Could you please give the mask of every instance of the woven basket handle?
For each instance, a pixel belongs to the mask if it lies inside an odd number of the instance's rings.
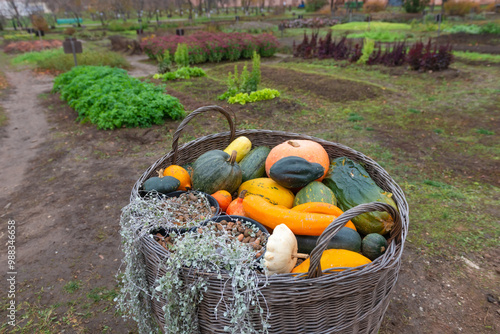
[[[230,113],[221,107],[220,106],[212,105],[198,108],[189,114],[180,124],[173,135],[172,152],[173,150],[172,163],[170,164],[174,165],[177,159],[178,143],[181,133],[184,129],[187,124],[195,117],[200,114],[210,111],[216,111],[222,113],[226,118],[229,124],[230,132],[231,134],[230,141],[233,141],[235,137],[235,116],[233,112]]]
[[[400,238],[402,231],[402,224],[400,215],[395,208],[388,204],[380,202],[370,202],[372,203],[361,204],[348,210],[338,217],[326,228],[318,239],[316,246],[311,253],[309,270],[307,278],[319,277],[323,275],[320,262],[321,257],[329,242],[346,224],[350,220],[361,214],[376,211],[384,211],[389,213],[392,217],[394,221],[394,225],[390,232],[390,237],[388,241],[389,245],[394,238]]]

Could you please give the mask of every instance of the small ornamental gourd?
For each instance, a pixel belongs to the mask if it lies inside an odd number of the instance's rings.
[[[190,175],[189,174],[187,170],[180,166],[176,165],[171,165],[164,169],[162,175],[165,176],[171,176],[179,180],[180,181],[180,185],[177,190],[186,191],[192,188]]]
[[[265,167],[267,175],[270,176],[270,169],[277,161],[285,157],[292,156],[300,157],[312,163],[319,163],[324,169],[323,175],[316,180],[321,181],[326,175],[330,162],[328,154],[324,148],[318,143],[311,140],[289,140],[274,147],[269,154],[266,160]]]
[[[274,229],[272,234],[268,239],[266,246],[266,251],[264,257],[264,265],[267,269],[269,275],[286,273],[290,273],[295,266],[298,258],[306,258],[307,254],[298,254],[297,251],[298,247],[296,238],[292,231],[284,224],[280,224]]]
[[[218,202],[220,208],[222,212],[225,212],[227,208],[230,204],[232,201],[232,197],[230,193],[228,191],[224,190],[220,190],[210,195]]]
[[[229,215],[246,216],[244,208],[242,203],[245,196],[246,190],[242,190],[244,191],[241,191],[238,197],[229,204],[225,212]]]
[[[387,241],[384,236],[377,233],[372,233],[367,235],[363,238],[361,246],[362,250],[362,254],[368,258],[373,261],[380,256],[384,254],[388,246]]]
[[[152,177],[145,181],[142,187],[142,191],[147,192],[155,191],[163,194],[167,194],[176,190],[180,185],[180,181],[174,177],[168,176],[163,177]]]
[[[219,150],[211,150],[201,155],[193,164],[192,181],[193,189],[201,191],[210,194],[214,193],[219,190],[225,190],[232,194],[232,193],[236,191],[241,183],[242,176],[240,167],[236,161],[237,152],[233,151],[231,155]]]

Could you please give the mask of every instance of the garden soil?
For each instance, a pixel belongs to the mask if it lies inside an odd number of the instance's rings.
[[[11,88],[1,103],[10,119],[1,139],[0,164],[2,192],[0,196],[1,244],[6,245],[8,220],[14,220],[16,228],[16,285],[17,321],[27,332],[70,333],[134,333],[138,330],[133,322],[123,320],[114,307],[113,299],[117,291],[116,277],[123,255],[120,249],[119,219],[121,208],[128,203],[132,187],[143,171],[155,161],[170,150],[172,135],[179,123],[174,121],[147,129],[122,129],[114,131],[100,131],[90,124],[77,123],[75,112],[50,91],[50,78],[25,71],[7,72]],[[500,313],[498,276],[500,272],[500,254],[491,252],[468,258],[456,258],[422,257],[424,250],[417,249],[407,242],[402,262],[401,272],[380,333],[492,333],[500,331]],[[183,140],[193,140],[199,127],[205,133],[221,132],[221,123],[214,121],[220,117],[211,115],[207,121],[200,121],[185,130],[193,137],[183,137]],[[201,105],[211,105],[214,101],[169,90],[170,94],[182,98],[182,102],[190,111]],[[247,109],[233,108],[239,121],[257,116],[257,112],[272,115],[273,104],[264,104],[260,110]],[[4,293],[8,287],[4,278],[0,283],[2,293],[1,324],[5,323],[7,299]],[[0,259],[5,272],[7,256],[6,247],[2,245]],[[137,65],[135,75],[152,69]],[[10,332],[11,328],[3,324],[0,331]],[[139,60],[131,57],[134,65]],[[20,136],[21,131],[29,133]]]

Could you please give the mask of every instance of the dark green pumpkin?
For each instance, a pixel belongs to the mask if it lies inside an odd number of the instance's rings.
[[[384,192],[371,178],[364,168],[359,164],[346,157],[341,157],[334,160],[331,165],[328,174],[322,182],[332,190],[337,199],[338,207],[344,211],[354,207],[360,204],[374,202],[383,202],[397,208],[391,193]],[[359,233],[365,235],[373,233],[385,234],[391,230],[394,224],[392,217],[386,212],[368,212],[351,219]]]
[[[242,182],[253,179],[262,177],[266,175],[265,170],[265,162],[268,155],[270,151],[270,148],[264,146],[260,146],[253,149],[238,163],[242,171]]]
[[[270,177],[279,184],[287,188],[301,188],[324,175],[324,167],[317,163],[312,163],[300,157],[294,156],[289,156],[280,159],[272,165],[269,174]]]
[[[193,164],[192,181],[193,189],[201,191],[208,194],[212,194],[219,190],[225,190],[232,194],[237,190],[241,183],[242,177],[241,169],[236,161],[236,152],[235,150],[231,156],[230,155],[220,150],[213,150],[205,153],[198,158]]]
[[[361,252],[361,243],[362,241],[360,236],[355,230],[348,227],[343,227],[330,241],[327,246],[327,249],[343,249],[350,250],[356,252]],[[316,247],[318,236],[313,236],[297,235],[298,251],[299,253],[303,253],[310,254],[312,250]]]
[[[334,194],[327,186],[322,183],[317,181],[313,181],[300,190],[296,195],[294,201],[293,206],[295,206],[306,203],[311,202],[320,202],[332,204],[337,206],[337,201]]]
[[[386,238],[381,235],[377,233],[372,233],[367,235],[363,238],[362,243],[361,250],[362,248],[362,254],[368,258],[373,261],[378,257],[385,253],[388,245]]]
[[[145,181],[141,189],[145,192],[157,191],[158,193],[167,194],[176,190],[180,185],[180,181],[172,176],[166,176],[162,177],[152,177]]]

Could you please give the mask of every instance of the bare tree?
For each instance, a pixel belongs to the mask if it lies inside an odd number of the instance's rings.
[[[18,26],[23,29],[23,25],[21,19],[21,9],[19,5],[19,2],[15,0],[8,0],[6,1],[9,7],[10,16],[17,22],[17,27]],[[14,26],[14,29],[17,30],[16,26]]]

